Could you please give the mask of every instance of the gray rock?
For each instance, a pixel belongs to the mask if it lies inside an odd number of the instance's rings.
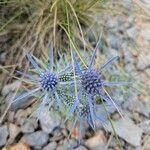
[[[86,150],[88,149],[83,146],[78,146],[80,147],[75,148],[75,150]]]
[[[46,143],[47,145],[47,143],[49,139],[49,138],[48,134],[47,134],[42,131],[39,131],[32,133],[25,136],[25,139],[28,145],[36,147],[40,146],[44,146]]]
[[[137,67],[142,70],[143,70],[150,66],[150,54],[148,50],[146,50],[141,52],[140,53],[140,54],[138,58],[138,60]],[[146,51],[147,51],[147,52],[146,53]]]
[[[114,17],[113,19],[109,18],[107,21],[107,27],[112,28],[118,28],[119,24],[118,20],[117,19],[119,18]]]
[[[98,130],[100,131],[97,131],[95,135],[87,140],[85,143],[85,144],[89,149],[96,150],[103,150],[105,147],[107,141],[103,131],[102,130]]]
[[[9,135],[8,129],[6,125],[2,126],[0,128],[0,147],[6,144],[8,135]]]
[[[145,40],[150,41],[150,28],[146,28],[142,29],[142,34]]]
[[[50,133],[57,127],[59,126],[61,122],[60,117],[55,114],[52,113],[54,112],[50,112],[50,111],[46,109],[44,110],[43,111],[40,115],[39,118],[42,130],[47,133],[49,134]]]
[[[26,111],[22,109],[20,109],[20,111],[19,109],[15,115],[16,123],[19,125],[23,125],[27,117],[28,116],[27,111]]]
[[[149,102],[139,101],[141,100],[137,100],[133,101],[132,103],[130,103],[129,107],[128,105],[129,110],[137,112],[149,118],[150,116],[150,108],[149,110],[150,106],[150,103]]]
[[[68,143],[68,149],[66,150],[74,149],[78,144],[76,140],[71,139]]]
[[[58,146],[57,150],[73,150],[77,145],[77,141],[76,141],[72,139],[73,140],[66,141],[68,140],[64,140],[62,144]]]
[[[111,47],[112,48],[118,50],[121,48],[122,41],[120,37],[112,34],[108,34],[108,40]]]
[[[116,142],[116,137],[113,137],[111,140],[110,145],[109,143],[110,147],[116,147],[118,144],[118,142]],[[126,144],[125,143],[124,140],[120,139],[119,140],[122,147]]]
[[[21,131],[24,133],[30,133],[34,132],[34,130],[38,127],[37,120],[34,118],[30,118],[24,121],[26,122],[21,126]]]
[[[142,122],[138,125],[143,131],[143,133],[148,134],[150,134],[150,120],[146,120]]]
[[[43,148],[43,150],[56,150],[57,144],[56,142],[52,142],[50,143]]]
[[[142,133],[143,132],[141,128],[140,128],[132,122],[132,120],[128,118],[125,118],[121,119],[115,122],[113,122],[114,127],[117,135],[122,138],[127,142],[136,147],[140,146],[141,139]],[[113,130],[111,124],[109,124],[106,129],[107,130],[113,133]]]
[[[137,39],[138,35],[137,33],[138,33],[135,27],[131,27],[133,28],[130,28],[126,31],[129,38],[134,41]]]
[[[20,129],[17,125],[10,123],[9,126],[9,136],[8,143],[11,144],[13,143],[15,139],[18,135],[20,133]]]

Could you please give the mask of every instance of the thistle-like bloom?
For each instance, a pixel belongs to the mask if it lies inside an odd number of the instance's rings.
[[[59,95],[61,92],[62,86],[63,88],[63,92],[65,91],[67,95],[67,91],[64,90],[67,89],[71,82],[71,72],[70,67],[66,67],[65,70],[60,71],[58,72],[54,71],[53,53],[53,49],[51,46],[50,52],[49,63],[45,63],[38,59],[34,56],[30,54],[28,54],[26,55],[33,67],[32,72],[33,70],[34,75],[28,74],[18,71],[17,72],[27,78],[29,82],[27,83],[34,83],[32,84],[36,87],[32,90],[29,90],[29,91],[23,94],[17,98],[12,102],[12,104],[16,102],[20,101],[26,97],[33,96],[37,96],[37,95],[41,97],[42,101],[38,109],[39,114],[40,113],[45,105],[48,104],[50,108],[52,104],[56,104],[59,108],[62,108],[63,106],[63,101]]]
[[[73,104],[70,109],[69,114],[73,114],[73,112],[77,113],[79,118],[81,118],[87,120],[87,121],[94,130],[95,126],[95,120],[97,119],[101,120],[101,116],[97,116],[95,109],[95,106],[97,103],[95,99],[95,97],[99,97],[102,103],[104,101],[103,105],[104,104],[106,104],[106,106],[115,106],[118,111],[120,112],[117,106],[108,94],[106,90],[105,91],[105,87],[118,86],[123,85],[127,85],[130,83],[128,82],[108,82],[104,80],[102,72],[104,68],[105,68],[118,58],[118,56],[114,57],[109,60],[99,68],[97,69],[93,68],[94,58],[95,60],[96,54],[96,53],[99,42],[98,42],[94,51],[93,55],[89,64],[87,68],[86,69],[82,69],[80,65],[75,56],[74,50],[73,52],[72,50],[73,62],[74,60],[75,75],[77,82],[75,83],[77,88],[78,93],[76,93],[76,98],[73,103]],[[81,105],[83,106],[81,110],[80,108],[80,104]],[[86,97],[83,98],[83,94],[84,96],[86,93]],[[84,104],[83,102],[84,100]]]

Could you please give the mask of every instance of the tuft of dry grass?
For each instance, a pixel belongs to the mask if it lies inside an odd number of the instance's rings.
[[[104,21],[109,15],[124,15],[129,12],[123,5],[121,0],[114,1],[102,0],[47,0],[35,0],[31,2],[30,0],[2,0],[0,3],[0,19],[2,20],[0,24],[0,44],[3,50],[7,50],[8,55],[9,59],[6,63],[7,65],[11,63],[22,62],[22,48],[24,47],[30,51],[34,51],[35,55],[39,55],[47,50],[50,44],[54,44],[53,45],[55,49],[55,54],[61,51],[70,52],[70,42],[74,45],[73,47],[85,48],[87,46],[85,38],[87,33],[90,29],[90,34],[94,33],[95,37],[105,26]],[[15,56],[15,59],[12,58]]]
[[[0,26],[0,36],[4,38],[6,36],[10,35],[10,42],[7,41],[7,43],[10,47],[11,55],[12,58],[15,54],[17,62],[23,52],[20,50],[23,47],[31,51],[35,51],[36,54],[40,54],[40,53],[45,51],[51,43],[57,50],[61,50],[68,51],[69,39],[76,39],[81,40],[85,45],[83,32],[82,27],[86,28],[92,24],[93,17],[99,10],[103,9],[104,1],[101,2],[97,0],[81,0],[83,1],[75,0],[36,0],[31,2],[30,0],[11,0],[7,1],[5,0],[0,2],[1,12],[1,20],[3,20]]]

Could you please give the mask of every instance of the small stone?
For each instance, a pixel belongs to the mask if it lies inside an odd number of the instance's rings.
[[[114,127],[117,135],[122,138],[127,142],[136,147],[140,146],[141,139],[142,135],[142,131],[143,133],[142,129],[135,125],[130,118],[124,118],[122,119],[121,119],[115,122],[113,122]],[[111,125],[109,122],[109,124],[106,130],[107,130],[113,133],[113,130]]]
[[[27,135],[25,135],[25,139],[28,145],[36,147],[41,146],[43,146],[48,142],[49,138],[48,134],[45,133],[41,131],[38,131]]]
[[[49,111],[45,109],[46,110],[42,110],[44,111],[40,114],[39,118],[42,130],[47,133],[49,134],[50,133],[57,127],[60,126],[61,121],[59,116],[57,116],[54,114],[52,113],[54,112],[49,112]]]
[[[143,141],[142,145],[142,149],[145,150],[150,150],[150,135],[145,135],[144,134],[143,138],[142,142]]]
[[[30,149],[27,145],[22,143],[19,143],[13,146],[9,146],[1,150],[30,150]]]
[[[34,118],[30,118],[25,121],[25,122],[21,127],[21,131],[24,133],[30,133],[34,132],[34,130],[38,127],[37,120]]]
[[[13,83],[5,85],[2,91],[2,95],[5,96],[9,93],[16,90],[16,89],[20,87],[21,83],[20,81],[14,81]]]
[[[50,143],[43,148],[43,150],[56,150],[57,144],[56,142],[52,142]]]
[[[134,41],[136,40],[138,36],[137,33],[138,33],[135,27],[131,27],[133,28],[130,28],[126,31],[129,38]]]
[[[16,123],[19,125],[23,125],[27,117],[28,116],[26,111],[22,109],[21,109],[17,111],[15,115]]]
[[[2,126],[0,128],[0,147],[6,144],[8,135],[9,135],[8,129],[6,125]]]
[[[142,29],[142,34],[145,40],[150,41],[150,28],[146,28]]]
[[[149,110],[150,106],[150,102],[141,101],[137,99],[138,100],[134,100],[129,106],[129,110],[140,113],[140,114],[144,115],[144,116],[149,118],[150,116],[150,108]]]
[[[94,150],[103,150],[105,145],[107,141],[105,136],[103,132],[104,131],[99,130],[95,135],[95,136],[87,140],[85,143],[88,148]]]
[[[148,134],[150,134],[150,120],[146,120],[142,122],[138,125],[143,131],[143,133]]]
[[[109,147],[114,147],[118,146],[118,142],[116,141],[116,137],[114,137],[116,136],[112,137],[111,141],[109,145],[111,146]],[[119,138],[120,145],[123,147],[125,144],[124,140],[120,139]]]
[[[8,121],[10,122],[14,122],[15,114],[15,112],[13,111],[8,111]]]
[[[51,137],[50,141],[54,141],[54,142],[62,140],[64,136],[63,135],[60,128],[58,128],[54,130],[53,133],[53,137]]]
[[[9,136],[8,143],[11,144],[12,144],[15,139],[20,132],[20,128],[16,125],[11,123],[9,125]]]
[[[57,150],[73,150],[77,145],[77,141],[72,139],[71,140],[67,141],[69,140],[64,140],[62,144],[58,146]]]
[[[86,150],[88,149],[83,146],[80,146],[74,149],[75,150]]]
[[[141,51],[138,58],[138,62],[137,65],[138,69],[143,70],[150,66],[150,55],[149,51],[143,51],[145,52]]]
[[[116,50],[119,50],[121,47],[122,41],[120,37],[118,36],[112,35],[114,34],[109,34],[108,36],[108,40],[111,47],[112,48]]]

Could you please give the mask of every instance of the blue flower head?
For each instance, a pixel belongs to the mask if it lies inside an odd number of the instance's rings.
[[[97,50],[98,48],[99,42],[98,42],[95,49],[93,54],[91,60],[86,69],[81,67],[79,62],[77,60],[75,54],[75,53],[72,49],[72,53],[75,71],[76,73],[77,85],[77,89],[78,93],[71,107],[70,106],[69,114],[71,114],[76,113],[79,120],[83,120],[83,119],[87,121],[94,130],[95,128],[95,120],[97,119],[101,120],[102,116],[97,115],[95,109],[95,107],[97,104],[95,97],[97,97],[107,105],[105,106],[115,106],[118,111],[120,112],[117,106],[108,94],[105,89],[105,87],[117,86],[122,85],[127,85],[130,83],[128,82],[108,82],[104,80],[102,71],[105,68],[109,65],[115,60],[118,59],[118,56],[114,57],[109,60],[99,68],[97,69],[96,70],[93,66],[96,55]],[[83,95],[87,95],[83,97]]]
[[[65,92],[67,96],[68,85],[70,85],[72,81],[71,73],[71,69],[68,65],[64,70],[54,70],[53,52],[53,48],[51,46],[50,52],[49,63],[46,63],[38,59],[34,56],[31,54],[27,53],[26,55],[33,67],[33,69],[31,69],[33,73],[31,74],[27,74],[23,72],[17,71],[18,73],[27,78],[30,82],[30,83],[34,83],[35,87],[34,89],[30,90],[27,92],[16,98],[12,103],[12,105],[17,102],[20,101],[26,97],[40,95],[40,97],[42,100],[42,101],[37,111],[38,112],[40,113],[46,104],[49,104],[49,108],[53,102],[58,107],[61,109],[63,108],[63,100],[60,95],[61,95],[62,91],[63,93]]]

